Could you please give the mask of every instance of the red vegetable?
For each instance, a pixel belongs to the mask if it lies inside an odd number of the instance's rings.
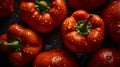
[[[54,49],[44,52],[40,53],[36,58],[34,62],[34,67],[78,67],[78,66],[77,62],[74,56],[66,51],[66,50],[58,48],[55,49]]]
[[[14,24],[10,26],[7,33],[0,36],[0,47],[2,51],[6,51],[9,52],[9,57],[10,61],[14,66],[18,67],[22,67],[27,64],[31,62],[41,50],[43,45],[42,46],[42,41],[41,39],[36,33],[29,29],[23,27],[17,24]],[[3,49],[2,46],[3,47],[4,47]],[[6,48],[5,50],[4,48],[5,48]]]
[[[4,35],[0,35],[0,52],[6,52],[6,53],[10,51],[10,49],[6,46],[1,45],[2,42],[4,41],[8,41],[7,34],[2,34]]]
[[[0,0],[0,18],[3,18],[9,16],[14,10],[14,0]]]
[[[106,31],[107,35],[113,40],[117,43],[120,44],[120,1],[118,0],[119,1],[115,1],[113,2],[104,9],[103,14],[103,19],[105,23]]]
[[[65,19],[67,14],[67,10],[65,5],[64,0],[35,0],[37,1],[33,0],[29,0],[25,1],[26,0],[22,1],[21,2],[20,9],[20,13],[23,21],[29,25],[29,26],[33,28],[37,31],[43,33],[47,33],[51,31],[60,24],[61,24],[61,22]]]
[[[68,0],[69,4],[72,8],[78,9],[91,10],[99,7],[104,5],[108,0]]]
[[[120,63],[120,50],[115,48],[104,48],[100,50],[94,55],[93,56],[89,62],[88,67],[119,67]]]
[[[88,14],[86,11],[80,10],[76,11],[70,16],[71,17],[66,18],[62,25],[61,31],[62,37],[64,43],[67,48],[74,52],[82,53],[86,53],[91,52],[99,48],[101,45],[104,38],[104,24],[102,19],[97,15],[93,14]]]

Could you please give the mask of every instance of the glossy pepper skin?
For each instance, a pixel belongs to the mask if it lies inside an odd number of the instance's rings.
[[[61,29],[61,33],[62,39],[66,47],[70,50],[77,53],[86,53],[91,52],[99,48],[101,45],[104,38],[104,25],[103,21],[99,16],[94,14],[90,14],[83,10],[78,10],[76,11],[69,17],[65,19],[62,25]]]
[[[0,18],[4,18],[10,15],[14,10],[14,0],[0,0]]]
[[[92,10],[98,8],[102,6],[108,1],[110,0],[68,0],[70,6],[75,9],[79,9],[88,10]]]
[[[120,45],[120,8],[119,10],[120,6],[120,0],[116,1],[115,1],[111,3],[105,8],[103,12],[102,17],[105,23],[105,27],[107,35],[115,42]]]
[[[43,45],[42,39],[33,31],[30,29],[25,28],[18,24],[15,24],[11,25],[8,29],[7,33],[0,36],[0,48],[4,47],[3,48],[2,50],[1,48],[1,50],[9,53],[9,57],[10,61],[14,66],[18,67],[22,67],[26,65],[31,62],[42,49]],[[6,50],[4,49],[5,47],[6,49]]]
[[[41,33],[46,33],[50,32],[56,27],[63,22],[64,19],[66,18],[67,12],[66,6],[64,0],[22,0],[21,2],[20,9],[20,13],[23,21],[26,23],[35,30]]]
[[[51,49],[51,50],[40,53],[36,58],[34,62],[33,67],[79,67],[77,61],[75,57],[64,49],[58,48],[54,48],[56,49]]]
[[[102,48],[104,49],[100,49],[97,53],[94,54],[92,58],[91,58],[89,62],[88,67],[119,67],[120,63],[120,50],[115,48]]]

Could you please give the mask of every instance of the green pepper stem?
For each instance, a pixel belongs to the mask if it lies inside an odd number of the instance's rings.
[[[93,16],[93,14],[90,14],[86,22],[88,23]]]
[[[92,26],[89,22],[90,20],[93,16],[93,14],[90,14],[87,20],[78,21],[77,26],[76,24],[76,29],[79,34],[81,34],[85,35],[89,34],[90,30],[91,32]]]
[[[15,39],[10,42],[9,43],[5,41],[5,42],[2,43],[2,45],[7,46],[14,51],[20,51],[21,49],[22,44],[21,46],[20,41],[19,39]]]
[[[10,43],[6,42],[3,42],[3,45],[8,46],[9,46],[13,47],[18,45],[20,43],[18,41],[14,41]]]
[[[38,11],[43,13],[47,12],[50,8],[50,4],[48,0],[36,0],[36,2],[35,7],[37,11],[38,9]]]

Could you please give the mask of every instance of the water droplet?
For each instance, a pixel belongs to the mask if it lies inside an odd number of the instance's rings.
[[[92,40],[95,42],[96,42],[96,39]]]
[[[28,49],[26,52],[27,53],[29,53]]]
[[[112,57],[110,56],[106,56],[106,58],[108,61],[111,60]]]
[[[69,29],[73,28],[72,27],[72,23],[71,25],[70,21],[67,27]]]
[[[47,23],[47,20],[45,20],[45,23]]]
[[[55,2],[52,3],[55,5]]]
[[[44,22],[41,24],[46,24]]]
[[[48,67],[51,67],[49,64]]]
[[[35,16],[36,15],[31,16],[34,18]]]
[[[116,24],[118,25],[116,26],[120,28],[120,24]]]
[[[29,47],[29,45],[25,46],[28,47]]]
[[[64,64],[64,67],[66,67],[66,64]]]
[[[58,5],[57,9],[60,10],[60,7]]]
[[[52,59],[52,63],[55,63],[60,61],[61,59],[62,61],[62,58],[58,56],[57,56],[53,58]]]
[[[33,54],[31,51],[30,54]]]
[[[120,29],[116,32],[120,33]]]
[[[67,29],[68,28],[65,28],[65,32]]]

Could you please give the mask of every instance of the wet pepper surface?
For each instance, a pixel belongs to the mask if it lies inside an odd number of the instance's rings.
[[[48,33],[38,33],[37,31],[38,35],[40,35],[43,40],[44,44],[43,50],[42,51],[50,50],[51,49],[60,47],[59,48],[67,49],[66,50],[67,50],[74,55],[77,59],[79,66],[80,67],[87,67],[87,65],[92,57],[93,57],[94,54],[98,55],[99,53],[96,54],[96,52],[86,53],[85,54],[81,53],[76,53],[72,52],[68,49],[66,47],[63,42],[61,36],[60,32],[61,26],[62,25],[58,25],[55,29]],[[32,28],[28,25],[25,23],[24,22],[22,18],[21,17],[20,8],[19,10],[20,6],[20,2],[21,4],[20,0],[15,0],[14,2],[14,6],[12,2],[11,6],[12,4],[14,7],[15,8],[11,7],[9,8],[10,12],[12,12],[12,13],[5,15],[6,13],[3,15],[7,16],[2,19],[0,19],[0,35],[1,35],[7,32],[8,29],[10,25],[15,24],[13,23],[18,23],[28,28],[32,29],[34,28]],[[113,47],[115,48],[119,48],[119,47],[109,36],[105,34],[103,42],[101,43],[101,47],[99,48],[109,48]],[[0,65],[4,67],[13,67],[8,59],[9,59],[8,56],[8,54],[0,52]],[[100,16],[101,18],[102,16],[102,12],[105,7],[110,3],[108,1],[106,4],[98,8],[93,10],[89,10],[88,13],[96,14]],[[65,3],[67,11],[68,12],[66,17],[70,17],[75,10],[76,12],[76,9],[74,9],[71,7],[70,6],[68,2],[68,0],[65,0]],[[33,67],[33,62],[30,63],[25,66],[26,67]],[[108,51],[106,51],[107,54],[107,52],[109,53],[111,53],[117,50],[112,51],[109,49],[110,50],[106,49],[104,49]],[[103,51],[105,50],[100,50],[102,51],[99,52],[103,53],[103,55],[101,54],[103,58],[104,53],[106,52],[102,52]],[[91,61],[91,66],[95,66],[96,65],[92,65],[93,62],[94,64],[93,60],[91,60],[92,62]],[[107,60],[106,59],[105,55],[103,60]],[[115,56],[117,56],[119,55],[115,53]],[[100,59],[98,60],[95,61],[98,61],[102,59]],[[29,0],[25,0],[25,1],[29,1]],[[67,28],[71,28],[70,26]],[[111,59],[109,58],[107,57],[107,59]],[[111,56],[112,58],[112,55],[108,55]],[[100,57],[99,55],[97,58]],[[35,1],[33,0],[31,0],[31,1]],[[23,6],[25,4],[24,2]],[[55,17],[58,18],[60,17]],[[9,0],[11,1],[13,0]],[[11,3],[10,1],[9,3]],[[8,11],[7,9],[6,11]],[[27,20],[29,20],[28,18]]]

